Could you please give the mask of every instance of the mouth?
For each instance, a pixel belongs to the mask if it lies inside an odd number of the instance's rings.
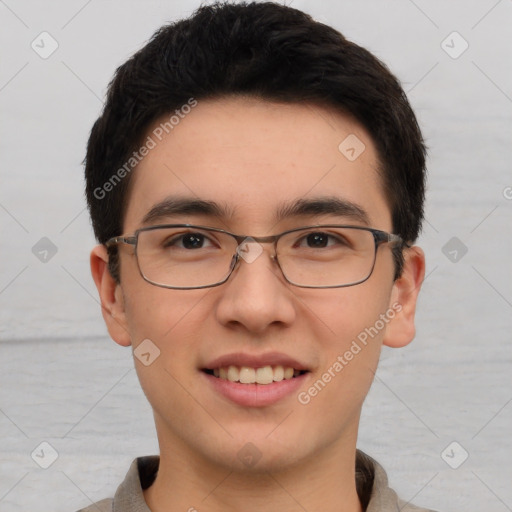
[[[269,406],[285,399],[291,399],[298,390],[306,384],[311,369],[294,359],[282,353],[273,352],[264,354],[254,355],[242,353],[227,354],[211,361],[200,369],[205,378],[205,383],[215,394],[220,395],[231,402],[243,407],[260,407]]]
[[[256,367],[228,365],[211,369],[206,368],[202,370],[204,372],[219,379],[226,380],[234,383],[249,384],[267,385],[285,380],[296,378],[306,373],[307,370],[296,369],[290,366],[276,365],[272,366],[270,365],[254,368]]]

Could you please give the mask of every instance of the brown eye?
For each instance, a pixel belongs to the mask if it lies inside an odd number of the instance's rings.
[[[198,234],[187,234],[182,237],[182,244],[184,248],[189,249],[193,249],[202,248],[205,240],[205,236]]]
[[[316,248],[323,248],[327,246],[329,242],[329,235],[320,232],[318,233],[313,233],[309,234],[306,238],[307,244],[309,247]]]

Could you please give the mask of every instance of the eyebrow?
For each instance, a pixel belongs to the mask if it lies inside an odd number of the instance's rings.
[[[144,216],[142,220],[142,224],[149,224],[172,216],[181,215],[203,215],[213,217],[225,218],[231,216],[231,212],[229,208],[220,205],[213,201],[205,200],[194,198],[185,198],[168,197],[153,206]]]
[[[319,197],[310,199],[301,199],[279,205],[276,211],[275,220],[279,221],[291,217],[300,217],[324,215],[334,215],[348,218],[370,226],[369,216],[363,207],[353,202],[337,197]],[[223,219],[227,219],[233,216],[234,210],[226,205],[222,205],[214,201],[184,197],[168,197],[152,207],[144,216],[142,220],[143,225],[151,224],[173,216],[196,215],[201,215]]]
[[[370,225],[369,215],[363,207],[353,202],[333,196],[334,197],[322,197],[310,199],[300,199],[294,202],[287,204],[283,204],[277,211],[276,219],[281,220],[288,217],[297,216],[334,215],[349,218],[362,223],[368,226]]]

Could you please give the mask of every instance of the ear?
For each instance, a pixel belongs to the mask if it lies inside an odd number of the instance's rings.
[[[416,246],[404,250],[404,265],[402,275],[394,282],[391,294],[391,298],[389,307],[397,313],[388,324],[384,335],[383,344],[390,347],[402,347],[410,343],[413,339],[415,335],[415,314],[417,299],[425,274],[425,258],[423,250]]]
[[[97,245],[92,250],[90,256],[90,262],[91,272],[99,294],[101,303],[103,317],[110,335],[115,342],[123,346],[129,346],[131,343],[126,318],[124,299],[121,285],[117,283],[111,275],[108,269],[108,254],[105,245]]]

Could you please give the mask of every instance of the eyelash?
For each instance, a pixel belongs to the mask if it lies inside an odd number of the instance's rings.
[[[207,241],[214,245],[212,239],[207,235],[200,232],[195,232],[192,231],[184,233],[178,234],[173,235],[171,239],[166,239],[162,244],[165,249],[172,246],[176,246],[180,241],[183,242],[184,238],[188,236],[197,236],[202,237],[203,241]],[[183,246],[179,248],[184,248]]]

